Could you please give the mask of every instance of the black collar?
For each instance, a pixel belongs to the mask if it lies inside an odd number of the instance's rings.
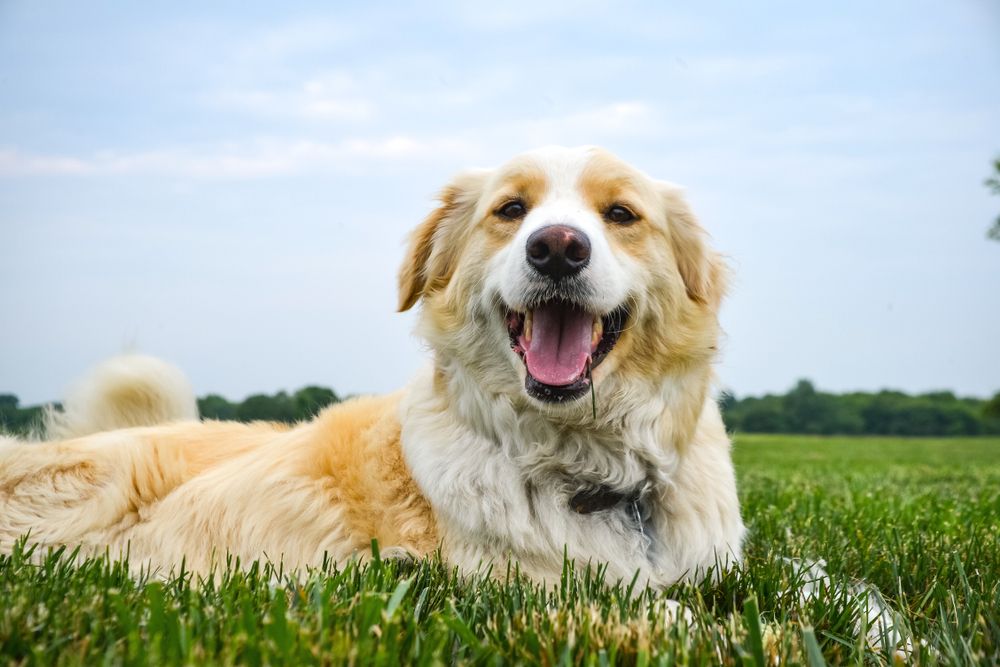
[[[570,500],[569,504],[571,509],[580,514],[589,514],[617,507],[621,505],[632,506],[637,506],[641,495],[637,489],[627,492],[621,492],[605,486],[599,486],[584,489],[575,494]]]

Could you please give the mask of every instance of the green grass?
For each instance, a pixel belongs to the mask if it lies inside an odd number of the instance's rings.
[[[321,572],[295,583],[263,564],[203,582],[181,574],[167,582],[136,582],[121,565],[98,559],[71,566],[65,554],[48,556],[35,565],[22,550],[0,558],[0,664],[224,663],[229,664],[398,663],[659,664],[806,664],[892,661],[884,647],[869,646],[853,632],[856,610],[841,585],[803,603],[795,593],[796,567],[782,558],[825,559],[828,572],[839,581],[864,580],[880,589],[900,618],[902,630],[917,647],[907,660],[922,663],[998,663],[1000,652],[1000,439],[936,439],[814,438],[798,436],[740,436],[735,450],[744,515],[750,529],[744,565],[720,579],[658,593],[601,584],[599,573],[567,571],[559,585],[545,592],[512,573],[505,578],[462,581],[435,559],[412,564],[388,562]],[[665,623],[662,598],[683,600],[695,623]]]

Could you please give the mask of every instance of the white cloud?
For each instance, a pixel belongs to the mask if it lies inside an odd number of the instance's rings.
[[[508,157],[512,146],[528,147],[554,143],[576,144],[601,142],[611,137],[636,137],[653,131],[658,118],[655,110],[643,102],[633,100],[616,102],[570,113],[529,120],[502,121],[482,126],[453,127],[445,134],[427,134],[423,136],[397,134],[326,141],[284,138],[250,139],[240,142],[204,146],[132,151],[106,150],[86,156],[36,154],[15,149],[0,149],[0,177],[51,175],[160,174],[201,179],[248,179],[328,169],[351,169],[371,163],[408,161],[414,163],[445,160],[453,164],[480,163],[485,155]],[[313,98],[314,112],[340,112],[324,96],[330,88],[329,84],[314,80],[303,84],[303,95]],[[240,98],[246,108],[276,110],[277,97],[261,93]],[[310,106],[301,104],[295,113],[307,113]]]
[[[66,175],[90,173],[91,168],[87,161],[75,157],[61,156],[26,155],[15,150],[0,150],[0,175]]]
[[[324,79],[311,79],[294,88],[270,90],[250,89],[223,89],[207,97],[208,105],[222,110],[235,111],[264,116],[301,118],[317,120],[367,121],[376,115],[376,103],[359,94],[357,84],[347,75],[335,75]]]
[[[250,179],[310,170],[349,168],[368,162],[419,161],[468,155],[473,151],[459,139],[421,139],[405,136],[390,136],[376,139],[354,139],[337,142],[321,142],[301,140],[277,140],[257,141],[245,146],[215,146],[204,150],[186,149],[171,149],[125,153],[105,151],[86,157],[36,155],[13,150],[0,150],[0,176],[143,174],[159,174],[202,179]]]

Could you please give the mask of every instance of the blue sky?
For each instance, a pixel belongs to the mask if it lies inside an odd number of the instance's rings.
[[[411,335],[412,315],[395,315],[395,277],[406,233],[431,208],[434,192],[462,167],[497,165],[518,151],[546,144],[601,144],[653,175],[683,184],[717,247],[730,257],[736,277],[722,316],[727,337],[718,371],[721,384],[742,394],[784,390],[802,376],[829,390],[895,388],[987,395],[1000,389],[1000,244],[984,239],[1000,205],[981,184],[1000,149],[1000,5],[983,0],[946,3],[643,3],[365,4],[303,4],[0,2],[0,387],[29,403],[56,399],[83,369],[109,355],[130,347],[168,358],[186,370],[199,393],[216,392],[232,397],[316,383],[345,392],[391,391],[426,361],[426,351]]]

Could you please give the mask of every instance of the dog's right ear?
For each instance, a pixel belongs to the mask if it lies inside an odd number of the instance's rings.
[[[727,268],[721,255],[710,248],[706,241],[706,233],[698,222],[684,198],[681,189],[672,184],[660,182],[659,187],[666,207],[670,234],[680,274],[685,286],[688,297],[695,303],[706,305],[717,311],[726,288]]]
[[[460,247],[461,231],[474,211],[489,172],[485,170],[463,172],[441,191],[438,198],[441,203],[411,234],[408,249],[399,273],[399,313],[408,310],[424,295],[443,288],[448,282],[454,270]]]

